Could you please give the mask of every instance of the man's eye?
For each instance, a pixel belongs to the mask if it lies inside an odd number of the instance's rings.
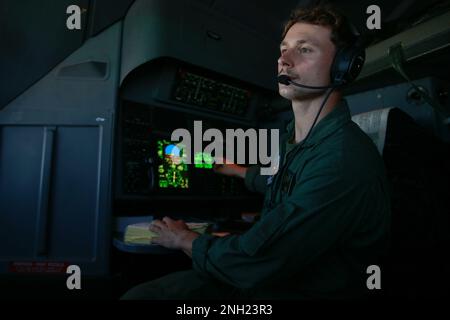
[[[299,47],[299,51],[302,53],[310,53],[312,50],[309,48],[305,47],[301,47],[300,49]]]

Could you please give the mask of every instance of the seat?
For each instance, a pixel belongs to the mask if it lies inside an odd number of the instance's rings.
[[[410,116],[398,108],[387,108],[353,116],[352,120],[358,124],[372,139],[377,146],[384,161],[390,188],[392,217],[390,250],[387,254],[381,267],[384,297],[432,298],[445,296],[449,280],[448,272],[449,266],[446,257],[449,251],[450,227],[450,208],[448,192],[450,188],[450,150],[449,145],[441,141],[416,123]]]

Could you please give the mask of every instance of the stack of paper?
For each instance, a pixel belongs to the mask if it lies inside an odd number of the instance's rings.
[[[153,238],[158,236],[156,233],[149,230],[150,222],[142,222],[144,223],[139,223],[128,225],[126,228],[124,236],[124,242],[128,244],[147,244],[145,245],[151,244]],[[201,234],[205,233],[210,224],[208,223],[186,223],[189,229],[193,231]]]

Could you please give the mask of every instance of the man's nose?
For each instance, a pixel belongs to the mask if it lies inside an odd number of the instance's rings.
[[[279,58],[278,59],[278,64],[279,68],[281,68],[285,67],[289,68],[293,66],[293,64],[292,60],[290,56],[289,50],[286,50],[281,53]]]

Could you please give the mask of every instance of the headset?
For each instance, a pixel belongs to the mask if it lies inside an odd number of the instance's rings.
[[[342,86],[350,83],[355,80],[360,73],[363,67],[365,60],[365,47],[363,38],[358,34],[355,38],[351,44],[345,47],[339,48],[336,54],[332,65],[330,71],[330,75],[331,83],[337,86]]]

